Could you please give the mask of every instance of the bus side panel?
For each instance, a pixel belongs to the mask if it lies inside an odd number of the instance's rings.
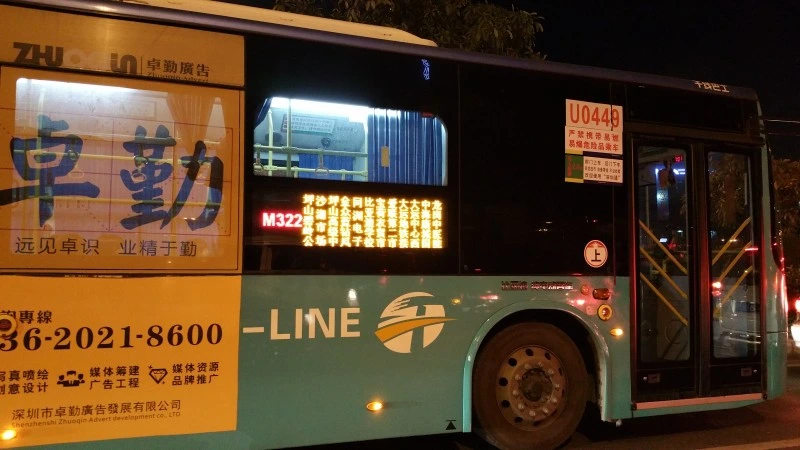
[[[777,259],[783,257],[783,251],[778,251],[774,244],[779,241],[777,224],[779,219],[774,216],[777,212],[773,205],[775,193],[772,186],[771,165],[773,161],[768,150],[761,151],[762,209],[762,217],[770,219],[763,224],[764,233],[761,247],[765,249],[764,254],[764,274],[774,274],[764,279],[764,300],[767,306],[765,317],[766,344],[765,353],[768,364],[766,388],[767,398],[772,399],[783,395],[786,389],[787,379],[787,371],[782,369],[787,365],[787,352],[790,344],[788,326],[788,305],[786,277],[779,265],[784,262]]]
[[[513,316],[533,310],[556,309],[565,311],[574,317],[588,333],[586,340],[591,346],[595,369],[592,375],[595,381],[595,392],[590,395],[596,397],[601,419],[605,421],[631,417],[631,386],[629,377],[630,367],[630,339],[633,332],[629,327],[630,296],[627,287],[627,278],[617,278],[613,297],[606,303],[576,296],[577,300],[568,300],[567,304],[574,308],[564,308],[560,298],[551,303],[540,301],[533,303],[523,301],[510,304],[499,310],[484,323],[473,340],[468,353],[464,376],[464,423],[472,419],[471,403],[473,362],[477,355],[478,350],[484,343],[491,331],[497,327],[502,327],[501,322]],[[612,307],[612,318],[609,322],[598,321],[596,316],[598,304],[606,304]],[[610,285],[614,282],[610,279],[592,278],[583,278],[580,282],[595,285]],[[620,336],[612,336],[609,331],[614,328],[620,328],[624,333]],[[472,431],[469,427],[464,431]]]
[[[463,411],[471,406],[464,400],[465,385],[457,374],[463,373],[473,341],[486,322],[510,309],[560,308],[582,319],[596,336],[610,336],[609,329],[623,325],[627,319],[627,296],[623,287],[613,297],[614,315],[607,323],[596,318],[597,308],[602,302],[580,293],[580,283],[601,284],[607,280],[596,278],[551,277],[546,280],[571,286],[569,290],[501,291],[501,277],[333,276],[253,276],[244,276],[240,358],[239,431],[249,436],[254,447],[283,447],[414,435],[443,433],[470,428],[463,421]],[[606,407],[615,413],[622,411],[630,392],[626,382],[629,342],[624,338],[608,343],[602,366],[615,368],[610,382],[602,380],[604,396],[616,399]],[[384,402],[383,410],[371,413],[365,406],[372,401]]]

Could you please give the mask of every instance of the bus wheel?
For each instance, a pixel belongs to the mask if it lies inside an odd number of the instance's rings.
[[[473,377],[473,405],[478,427],[477,432],[492,445],[505,450],[534,449],[553,449],[565,442],[575,430],[584,412],[586,400],[587,373],[580,351],[569,337],[557,327],[548,324],[527,322],[513,325],[499,332],[482,347],[477,356]]]

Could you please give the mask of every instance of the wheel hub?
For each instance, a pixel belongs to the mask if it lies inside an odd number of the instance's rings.
[[[525,373],[519,383],[519,386],[522,394],[530,403],[538,404],[547,399],[551,396],[553,389],[553,385],[550,379],[542,369],[535,368]]]
[[[558,412],[566,392],[566,381],[560,360],[551,352],[544,347],[531,346],[517,349],[509,355],[498,371],[496,395],[499,406],[505,419],[519,429],[531,430],[551,418]]]

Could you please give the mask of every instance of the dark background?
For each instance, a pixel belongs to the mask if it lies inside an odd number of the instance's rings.
[[[790,0],[768,1],[734,1],[678,2],[646,2],[609,7],[602,2],[568,0],[555,2],[520,0],[512,3],[524,9],[534,11],[544,17],[544,30],[536,44],[549,60],[666,75],[704,81],[751,87],[760,95],[764,116],[800,118],[800,1]],[[508,6],[513,2],[498,0],[497,4]]]
[[[489,0],[497,5],[533,11],[544,17],[544,32],[538,36],[536,46],[549,60],[663,75],[755,88],[761,98],[765,116],[800,118],[800,0],[710,0],[699,2],[615,2],[609,6],[606,2],[582,0]],[[237,2],[271,8],[274,0],[233,0]]]
[[[678,77],[687,79],[750,87],[758,93],[765,118],[800,119],[800,0],[710,0],[699,2],[615,2],[610,5],[605,2],[581,0],[489,0],[497,5],[533,11],[543,17],[544,32],[537,37],[536,47],[548,60]],[[777,156],[800,159],[800,145],[780,145]],[[231,0],[235,2],[271,8],[274,0]]]

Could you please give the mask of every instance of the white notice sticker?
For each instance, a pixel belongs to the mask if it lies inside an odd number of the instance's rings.
[[[622,167],[623,161],[619,159],[601,158],[585,156],[583,158],[584,165],[583,170],[583,177],[584,181],[589,181],[609,183],[616,183],[621,184],[623,180],[623,176]]]

